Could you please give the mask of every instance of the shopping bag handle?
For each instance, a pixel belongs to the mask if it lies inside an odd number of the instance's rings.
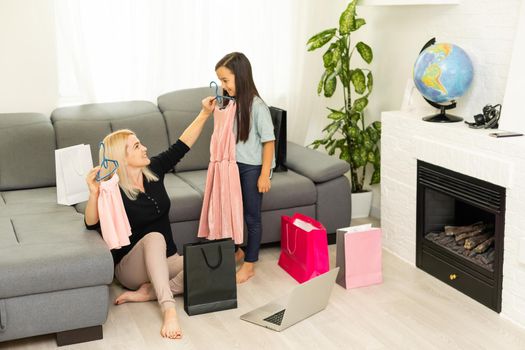
[[[201,251],[205,260],[206,265],[213,270],[218,268],[222,263],[222,246],[220,245],[218,245],[219,257],[218,262],[217,264],[212,266],[209,262],[205,252],[203,247],[202,249],[201,247]]]
[[[286,238],[287,252],[288,250],[289,254],[294,255],[297,247],[297,230],[295,230],[295,243],[293,251],[290,250],[289,237],[289,225],[285,225],[286,231]]]

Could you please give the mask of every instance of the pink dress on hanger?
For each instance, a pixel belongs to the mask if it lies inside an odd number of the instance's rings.
[[[230,102],[224,109],[214,108],[214,130],[210,143],[210,161],[208,169],[204,197],[199,226],[198,237],[203,237],[211,240],[225,238],[232,238],[236,244],[241,244],[243,240],[243,228],[244,230],[242,196],[239,173],[235,155],[236,141],[233,131],[233,123],[236,111],[236,102]]]
[[[119,187],[119,176],[115,173],[109,180],[100,182],[100,187],[98,199],[98,210],[102,236],[104,240],[110,249],[117,249],[130,244],[129,236],[131,235],[131,228],[129,222],[123,203]]]

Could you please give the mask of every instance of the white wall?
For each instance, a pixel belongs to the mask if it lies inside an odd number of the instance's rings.
[[[525,60],[525,47],[522,45],[514,45],[512,58],[505,93],[505,97],[503,101],[503,107],[500,121],[500,129],[505,130],[525,132],[525,119],[523,116],[523,83],[525,80],[525,67],[522,65]],[[523,43],[525,39],[525,5],[522,4],[517,27],[515,43]]]
[[[56,60],[54,15],[53,0],[1,0],[0,5],[0,113],[23,112],[39,112],[47,114],[56,106],[58,95],[57,71]]]
[[[475,74],[472,86],[468,93],[458,100],[458,107],[450,112],[471,121],[474,114],[480,113],[483,105],[502,103],[508,74],[521,0],[461,0],[459,5],[394,6],[358,6],[357,11],[358,15],[366,20],[367,24],[356,33],[356,40],[363,40],[374,49],[374,60],[371,66],[374,76],[374,91],[371,96],[367,113],[369,120],[379,120],[381,111],[399,110],[407,80],[411,79],[413,65],[422,46],[432,37],[436,37],[437,41],[454,43],[466,50],[473,62]],[[318,113],[312,120],[307,136],[308,142],[321,136],[322,127],[326,125],[325,112],[316,106],[311,109]],[[337,26],[339,13],[345,8],[347,0],[338,0],[339,6],[335,14],[328,14],[332,19],[332,26]],[[379,186],[374,186],[373,213],[379,213],[380,203]],[[319,74],[323,71],[320,61],[310,68]],[[323,106],[323,101],[319,101],[319,105]]]

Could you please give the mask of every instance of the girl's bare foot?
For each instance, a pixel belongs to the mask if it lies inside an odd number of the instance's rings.
[[[151,283],[148,282],[143,284],[135,291],[126,291],[116,298],[115,304],[118,305],[128,302],[143,302],[157,299],[155,292]]]
[[[245,254],[243,250],[239,248],[235,253],[235,262],[237,263],[241,262],[244,258],[245,256]]]
[[[236,281],[238,284],[246,282],[249,279],[255,275],[254,267],[254,263],[248,262],[244,262],[236,274]]]
[[[177,316],[175,308],[167,308],[164,312],[164,321],[160,332],[162,337],[173,339],[182,339],[182,332],[179,325]]]

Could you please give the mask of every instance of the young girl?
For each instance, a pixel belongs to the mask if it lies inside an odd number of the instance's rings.
[[[216,64],[215,69],[217,76],[221,83],[224,95],[234,97],[237,105],[234,127],[234,133],[236,137],[236,159],[238,164],[242,193],[244,218],[248,231],[246,253],[241,249],[236,250],[236,261],[244,260],[236,275],[237,283],[243,283],[255,275],[254,264],[258,259],[262,232],[261,217],[262,195],[271,189],[271,169],[275,166],[274,151],[274,129],[269,109],[260,97],[253,80],[251,65],[245,54],[234,52],[225,56]]]

